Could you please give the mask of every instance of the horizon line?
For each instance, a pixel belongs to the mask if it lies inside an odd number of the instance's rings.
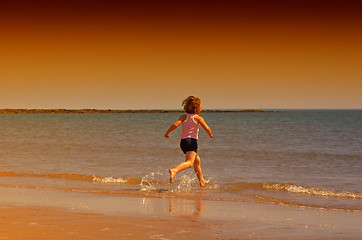
[[[85,108],[74,109],[70,108],[69,109],[65,108],[0,108],[0,114],[17,114],[36,113],[52,113],[56,114],[67,113],[181,113],[185,111],[182,109],[107,109]],[[215,112],[213,113],[222,112],[226,113],[229,112],[264,112],[287,111],[300,111],[307,110],[311,111],[322,110],[335,110],[339,111],[348,110],[355,110],[357,111],[362,109],[354,108],[309,108],[282,108],[258,109],[252,108],[248,109],[244,108],[222,109],[211,109],[203,109],[202,112]]]

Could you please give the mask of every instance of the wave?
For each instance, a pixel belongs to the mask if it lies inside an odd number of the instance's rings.
[[[274,182],[270,183],[256,183],[244,182],[240,182],[235,184],[229,184],[231,185],[225,189],[233,192],[237,192],[241,193],[247,190],[272,191],[279,191],[298,194],[311,195],[321,197],[332,197],[339,198],[358,199],[362,199],[362,193],[358,192],[341,191],[330,189],[317,188],[309,186],[298,185],[291,183],[278,183]]]
[[[335,210],[353,211],[362,212],[358,201],[349,202],[351,200],[362,200],[362,193],[358,192],[350,192],[327,189],[317,188],[289,183],[279,183],[275,182],[265,183],[241,182],[233,183],[219,183],[216,181],[205,188],[200,188],[196,177],[192,173],[183,175],[175,182],[171,185],[168,180],[168,174],[159,172],[153,172],[143,176],[142,178],[126,178],[106,177],[91,175],[72,173],[56,173],[46,174],[10,172],[0,172],[0,179],[10,177],[8,180],[1,181],[0,187],[9,188],[19,188],[39,190],[46,190],[68,192],[103,194],[122,194],[142,196],[167,197],[177,197],[195,199],[201,198],[205,200],[220,201],[227,201],[248,202],[270,204],[275,204],[298,207]],[[299,194],[307,196],[315,196],[320,198],[306,197],[301,197],[292,194]],[[54,179],[55,182],[46,181],[46,179]],[[35,181],[28,179],[33,177]],[[66,179],[67,184],[62,183]],[[79,183],[71,181],[78,181]]]
[[[141,191],[158,191],[167,188],[169,182],[165,180],[163,173],[157,172],[153,172],[144,176],[141,178],[124,178],[106,177],[73,173],[59,173],[45,174],[9,172],[0,172],[0,177],[32,177],[37,178],[58,179],[67,180],[82,181],[105,184],[118,184],[137,185],[141,186]],[[265,183],[238,182],[238,183],[225,184],[221,187],[215,183],[208,189],[222,189],[230,192],[241,193],[252,190],[261,191],[278,191],[296,194],[299,194],[329,198],[330,197],[336,198],[357,199],[362,199],[362,193],[358,192],[340,191],[332,189],[326,189],[300,185],[289,183],[279,183],[275,182]],[[180,180],[180,182],[170,191],[178,192],[194,190],[198,187],[197,179],[188,175],[184,175]]]
[[[145,193],[150,194],[167,193],[171,194],[178,193],[192,192],[198,188],[196,177],[194,179],[188,175],[184,175],[177,183],[170,185],[168,178],[163,177],[163,173],[157,172],[153,172],[144,176],[141,178],[125,178],[103,177],[94,175],[90,175],[70,173],[58,173],[46,174],[10,172],[0,172],[0,178],[12,177],[25,179],[20,184],[17,180],[12,183],[13,180],[4,184],[0,184],[1,187],[34,189],[41,190],[68,191],[73,192],[82,192],[116,194],[140,194]],[[98,184],[106,184],[103,186],[99,185],[95,189],[92,185],[74,184],[64,184],[60,187],[59,185],[50,183],[42,180],[43,179],[53,179],[86,182]],[[40,182],[36,181],[32,184],[28,178],[40,179]],[[118,184],[125,186],[117,187]],[[131,185],[136,187],[128,187]]]
[[[310,204],[299,203],[291,202],[287,200],[280,199],[258,195],[253,195],[254,200],[250,199],[240,199],[218,198],[211,198],[205,197],[201,198],[196,196],[188,195],[181,195],[177,197],[180,197],[190,199],[206,200],[213,201],[239,202],[246,203],[271,204],[274,204],[292,207],[297,207],[315,209],[321,210],[342,211],[346,211],[362,213],[362,209],[358,208],[341,207],[325,206]],[[112,191],[103,189],[79,189],[59,188],[45,187],[23,186],[6,186],[0,185],[0,187],[8,188],[21,189],[35,190],[56,191],[62,192],[81,193],[102,194],[127,195],[144,197],[145,195],[144,191],[121,191],[123,190]],[[173,191],[159,191],[147,192],[145,196],[152,197],[162,197],[173,198],[176,196]],[[260,201],[254,199],[256,199],[262,200]]]
[[[49,178],[67,179],[72,180],[81,180],[92,181],[94,176],[95,175],[87,175],[72,173],[65,173],[45,174],[38,174],[28,173],[8,172],[0,172],[0,177],[30,177]]]
[[[158,172],[153,172],[144,176],[141,178],[123,178],[105,177],[93,175],[88,175],[72,173],[64,173],[42,174],[27,173],[9,172],[0,172],[0,177],[27,177],[42,178],[53,179],[70,180],[91,182],[95,183],[112,184],[142,185],[142,190],[157,190],[160,188],[164,188],[169,182],[164,180],[165,178],[162,173]],[[190,189],[192,183],[194,182],[196,178],[191,178],[186,175],[181,178],[178,188],[184,187],[185,188],[189,187]]]
[[[349,198],[356,199],[362,199],[362,193],[355,192],[341,191],[334,190],[328,189],[316,188],[308,186],[297,185],[289,183],[266,183],[268,184],[263,184],[263,188],[269,190],[284,191],[292,193],[294,193],[312,195],[323,197]]]
[[[30,177],[39,178],[58,179],[73,180],[80,181],[84,181],[98,183],[113,183],[124,184],[137,185],[141,183],[141,179],[131,178],[127,179],[110,177],[102,177],[94,175],[88,175],[72,173],[64,173],[42,174],[24,173],[10,172],[0,172],[0,177]]]

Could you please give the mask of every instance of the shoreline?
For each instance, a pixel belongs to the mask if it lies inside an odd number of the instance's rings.
[[[122,110],[102,109],[0,109],[0,114],[36,114],[40,113],[61,114],[87,114],[100,113],[104,114],[115,113],[182,113],[185,111],[179,110],[169,110],[155,109],[149,110],[145,109],[135,110]],[[232,113],[265,112],[273,112],[269,111],[254,109],[230,110],[221,110],[205,109],[203,113]]]
[[[47,239],[57,240],[80,239],[88,239],[92,240],[105,239],[109,240],[130,239],[140,240],[143,239],[191,239],[196,236],[199,239],[213,239],[214,235],[207,232],[207,223],[198,221],[199,228],[196,230],[195,222],[183,221],[181,225],[179,219],[172,219],[145,217],[125,216],[113,216],[94,213],[82,212],[74,212],[63,208],[36,206],[22,206],[20,207],[0,207],[1,213],[0,223],[2,227],[0,231],[0,239],[26,239],[30,240]]]
[[[23,189],[0,187],[0,209],[2,213],[0,224],[7,227],[0,229],[0,238],[11,239],[18,239],[20,233],[28,239],[99,239],[103,238],[110,239],[250,239],[276,239],[280,240],[289,239],[359,239],[362,232],[360,228],[362,221],[360,213],[311,209],[260,203],[225,202],[196,199],[186,199],[174,197],[166,198],[120,195],[114,196],[107,194],[61,192],[46,190]],[[18,228],[23,229],[19,234]]]

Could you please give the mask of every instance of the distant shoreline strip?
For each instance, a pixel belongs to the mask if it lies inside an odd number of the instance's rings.
[[[118,110],[106,109],[108,110],[102,109],[0,109],[0,114],[31,114],[42,113],[59,114],[76,113],[80,114],[101,113],[181,113],[185,111],[179,110],[163,110],[159,109],[149,110]],[[207,109],[202,111],[203,113],[207,112],[214,113],[232,113],[253,112],[266,112],[268,111],[254,109],[232,110],[217,110]]]

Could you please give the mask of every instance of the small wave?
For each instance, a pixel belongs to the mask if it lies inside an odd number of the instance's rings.
[[[46,178],[63,179],[74,180],[78,180],[93,181],[93,179],[94,175],[88,175],[72,173],[62,173],[44,174],[28,173],[8,172],[0,172],[0,177],[31,177]]]
[[[295,193],[312,195],[324,197],[330,197],[345,198],[362,199],[362,194],[360,193],[356,193],[343,191],[339,191],[327,189],[323,189],[306,186],[298,185],[287,183],[266,183],[268,184],[263,184],[263,188],[269,190],[286,191],[291,193]]]
[[[99,183],[116,183],[123,184],[127,183],[128,184],[135,185],[140,184],[141,180],[132,178],[128,179],[109,177],[104,177],[93,175],[89,175],[73,173],[63,173],[41,174],[28,173],[8,172],[0,172],[0,177],[29,177],[42,178],[61,179],[72,180],[83,181]]]
[[[0,177],[17,177],[26,176],[27,174],[22,173],[10,172],[0,172]]]
[[[102,183],[127,183],[127,180],[126,180],[122,178],[105,177],[101,177],[93,176],[93,182]]]
[[[22,173],[9,171],[7,172],[0,172],[0,177],[29,177],[54,179],[82,181],[105,184],[116,184],[141,185],[141,191],[164,191],[166,188],[172,192],[185,192],[197,189],[198,187],[198,182],[195,177],[187,174],[182,176],[170,186],[168,180],[168,176],[164,176],[164,174],[160,172],[153,172],[148,174],[141,178],[130,178],[126,179],[124,178],[106,177],[74,173],[52,173],[48,174],[34,173]],[[330,189],[325,189],[288,183],[276,183],[278,182],[264,183],[239,182],[237,183],[233,183],[226,187],[220,187],[223,189],[229,191],[241,193],[247,190],[253,189],[258,191],[262,190],[273,191],[284,191],[290,193],[303,194],[322,197],[329,197],[353,199],[362,199],[362,193],[358,192],[341,191]]]
[[[235,183],[230,185],[231,186],[226,187],[226,190],[242,193],[247,190],[254,190],[261,191],[259,190],[278,191],[284,191],[290,193],[303,194],[324,197],[346,198],[353,199],[362,199],[362,193],[358,192],[341,191],[330,189],[326,189],[318,188],[307,186],[299,185],[291,183],[274,183],[276,182],[268,183],[256,183],[244,182]]]

